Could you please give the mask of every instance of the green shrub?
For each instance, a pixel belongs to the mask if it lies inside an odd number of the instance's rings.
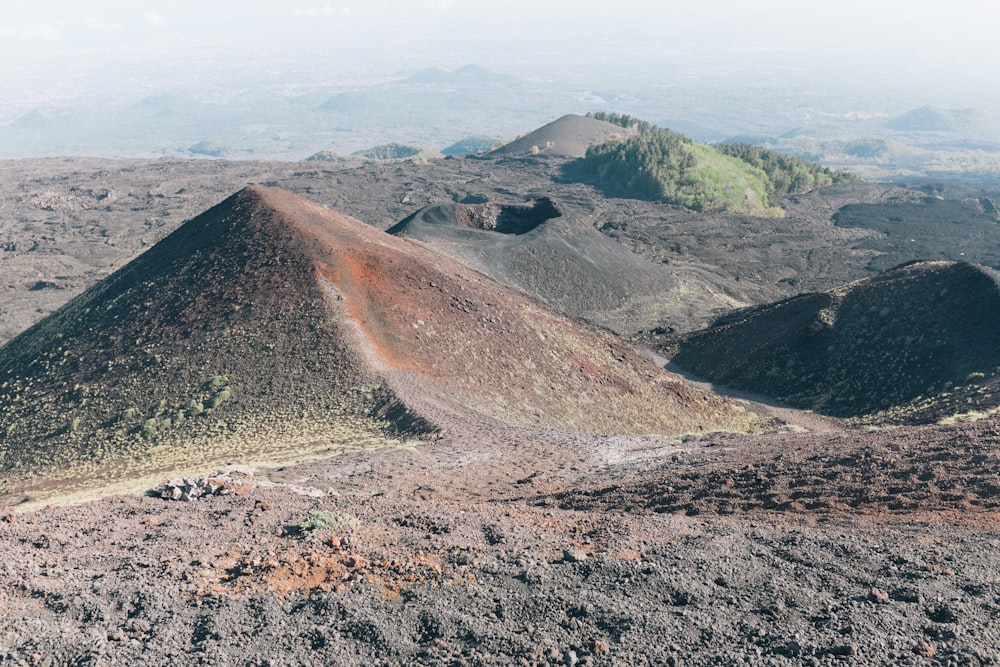
[[[608,112],[600,111],[602,112],[590,112],[586,114],[587,117],[612,123],[627,129],[629,128],[636,127],[640,133],[648,131],[653,128],[648,122],[627,114]]]
[[[745,163],[760,169],[766,174],[770,184],[770,194],[779,196],[806,192],[821,187],[837,184],[857,182],[858,178],[846,172],[831,170],[801,159],[749,144],[741,143],[726,143],[715,146],[719,152],[737,158]]]
[[[142,439],[147,440],[155,436],[158,431],[159,421],[155,418],[150,418],[145,421],[140,429],[139,434]]]
[[[305,532],[336,526],[353,527],[359,525],[360,521],[355,517],[348,513],[335,513],[329,510],[317,510],[312,512],[299,524],[299,528]]]
[[[228,378],[224,375],[217,375],[212,378],[207,384],[208,391],[213,391],[222,387],[228,385]]]
[[[444,155],[466,155],[482,153],[486,152],[497,146],[500,142],[495,138],[479,135],[474,135],[465,138],[440,151]]]
[[[219,406],[222,403],[231,397],[231,391],[227,388],[223,388],[221,391],[211,397],[208,402],[208,408],[213,410]]]

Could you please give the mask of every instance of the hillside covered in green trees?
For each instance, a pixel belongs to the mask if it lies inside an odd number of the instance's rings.
[[[723,144],[715,147],[695,141],[672,131],[653,126],[638,134],[589,147],[584,160],[585,169],[596,175],[603,185],[622,189],[639,197],[682,206],[699,211],[732,211],[758,215],[781,216],[784,212],[775,205],[778,197],[807,191],[820,187],[859,180],[851,174],[833,171],[806,161],[748,144]],[[635,120],[625,116],[626,123]]]

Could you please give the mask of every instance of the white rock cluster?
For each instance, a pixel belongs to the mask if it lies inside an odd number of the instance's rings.
[[[216,495],[249,495],[255,487],[254,472],[248,468],[232,465],[221,469],[214,475],[207,477],[189,477],[168,480],[155,491],[162,498],[170,500],[190,501],[203,496]]]

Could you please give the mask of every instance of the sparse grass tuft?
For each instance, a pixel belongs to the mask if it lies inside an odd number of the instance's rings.
[[[159,421],[155,418],[150,418],[145,421],[140,429],[139,434],[140,438],[144,440],[148,440],[155,436],[158,431]]]
[[[208,381],[207,386],[208,391],[214,391],[224,386],[228,385],[228,378],[224,375],[216,375]]]
[[[304,532],[323,529],[336,526],[343,527],[354,527],[360,525],[360,521],[354,516],[348,513],[335,513],[329,510],[317,510],[312,512],[299,524],[299,528]]]
[[[987,411],[971,411],[964,413],[953,415],[940,420],[938,423],[941,425],[950,425],[975,422],[984,419],[1000,412],[997,408]]]
[[[228,388],[224,388],[209,399],[207,407],[213,410],[231,397],[231,393]]]

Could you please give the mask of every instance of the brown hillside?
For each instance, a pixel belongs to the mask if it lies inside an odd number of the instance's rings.
[[[294,457],[350,445],[386,444],[392,436],[417,436],[457,420],[595,433],[658,433],[747,428],[755,421],[728,402],[705,394],[664,373],[609,336],[562,317],[453,260],[281,190],[253,186],[184,225],[140,257],[0,349],[0,432],[5,434],[0,453],[0,471],[13,472],[132,457],[151,469],[215,460]]]
[[[613,123],[584,116],[569,114],[562,117],[489,152],[489,156],[520,156],[534,154],[540,154],[574,158],[583,158],[589,145],[607,141],[613,138],[635,134],[636,130],[632,127],[628,129]]]

